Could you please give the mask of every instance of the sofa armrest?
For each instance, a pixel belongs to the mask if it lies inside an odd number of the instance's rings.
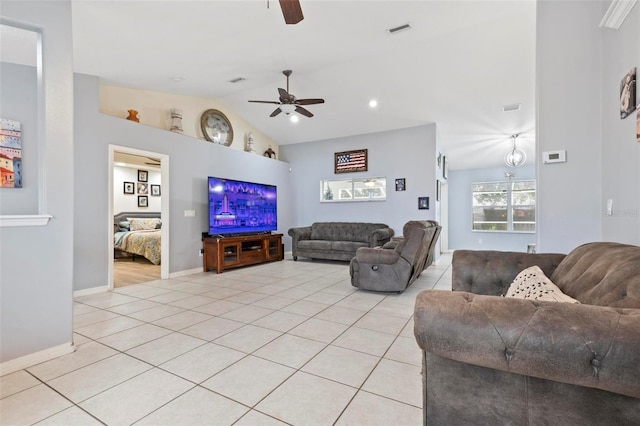
[[[512,252],[493,251],[457,250],[453,253],[452,264],[452,290],[463,291],[487,295],[504,295],[508,288],[519,272],[531,266],[537,265],[542,269],[546,276],[550,277],[565,255],[559,254]]]
[[[292,239],[292,253],[294,257],[298,255],[297,254],[298,242],[302,240],[306,240],[310,239],[312,230],[312,226],[303,227],[291,228],[288,230],[288,234]]]
[[[640,310],[554,302],[538,302],[527,300],[478,295],[466,292],[428,290],[420,293],[416,298],[414,332],[418,344],[424,351],[464,363],[529,376],[604,390],[640,399]]]
[[[376,247],[381,246],[387,242],[393,237],[394,233],[393,229],[387,227],[385,228],[381,228],[373,230],[370,237],[370,247]]]

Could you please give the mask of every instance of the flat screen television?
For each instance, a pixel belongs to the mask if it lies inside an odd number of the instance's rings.
[[[262,184],[214,177],[208,177],[209,235],[236,235],[269,233],[277,229],[277,187],[273,185]]]

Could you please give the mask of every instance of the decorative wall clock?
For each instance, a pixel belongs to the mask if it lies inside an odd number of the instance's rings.
[[[207,141],[227,146],[231,145],[233,138],[233,128],[228,118],[221,111],[214,109],[209,109],[204,112],[201,117],[201,127],[203,135]]]

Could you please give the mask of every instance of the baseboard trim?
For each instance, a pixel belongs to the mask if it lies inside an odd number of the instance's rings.
[[[105,286],[101,286],[89,288],[81,290],[74,291],[73,296],[74,298],[77,297],[89,295],[97,293],[105,292],[109,291],[109,286],[107,285],[103,285]]]
[[[0,377],[41,363],[58,357],[64,355],[74,352],[76,348],[74,342],[71,342],[56,346],[11,360],[0,363]]]
[[[169,278],[176,278],[189,275],[196,273],[203,272],[202,268],[195,268],[193,269],[175,272],[169,274]]]

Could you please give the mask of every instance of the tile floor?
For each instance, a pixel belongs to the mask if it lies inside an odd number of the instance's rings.
[[[350,285],[347,263],[284,259],[284,261],[216,273],[200,273],[176,279],[160,280],[119,288],[113,292],[77,297],[74,306],[75,352],[0,378],[0,424],[5,425],[133,425],[421,425],[421,354],[414,340],[412,313],[416,294],[425,289],[450,289],[450,255],[444,255],[401,295],[359,291]]]

